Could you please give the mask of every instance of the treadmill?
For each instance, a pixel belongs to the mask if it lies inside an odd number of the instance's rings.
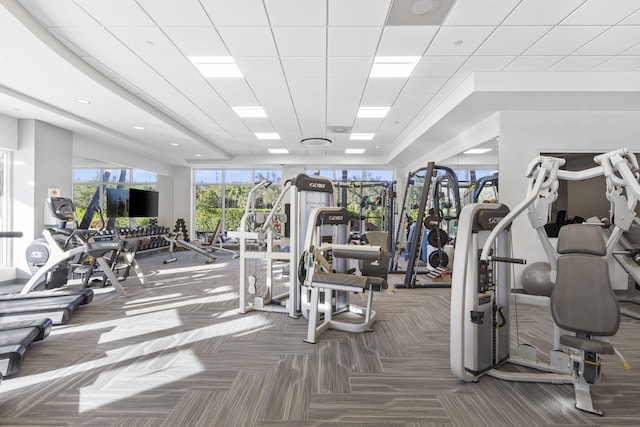
[[[51,319],[40,319],[20,322],[6,323],[0,324],[0,378],[9,376],[18,372],[22,364],[26,352],[31,346],[35,342],[44,340],[49,334],[51,329],[52,323]]]
[[[56,325],[67,323],[79,306],[90,303],[93,298],[93,291],[88,289],[82,290],[54,290],[34,291],[27,293],[11,293],[0,296],[0,325],[11,322],[32,321],[44,319],[49,319]],[[84,249],[75,248],[57,256],[51,257],[29,281],[45,276],[48,271],[55,269],[58,263],[67,261]],[[11,238],[22,237],[22,232],[0,232],[0,238]]]

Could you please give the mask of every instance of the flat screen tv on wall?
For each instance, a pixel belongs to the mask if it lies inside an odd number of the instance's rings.
[[[129,217],[129,207],[130,203],[129,196],[129,189],[124,189],[106,188],[107,208],[107,216],[111,218],[124,217]]]
[[[129,190],[129,217],[158,217],[158,209],[159,193],[155,191],[142,190],[133,188]]]

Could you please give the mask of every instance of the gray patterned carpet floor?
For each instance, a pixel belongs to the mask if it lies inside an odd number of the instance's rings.
[[[208,265],[190,253],[179,252],[177,262],[163,265],[166,254],[147,255],[139,258],[150,283],[145,288],[130,278],[123,285],[129,297],[118,298],[111,288],[97,289],[95,301],[78,311],[68,325],[55,327],[49,338],[28,350],[21,372],[0,383],[0,426],[185,426],[308,427],[315,426],[378,427],[586,425],[640,425],[640,321],[624,318],[618,335],[611,339],[631,364],[631,371],[625,371],[615,356],[607,356],[603,381],[591,389],[595,406],[606,414],[600,417],[575,410],[572,385],[511,383],[484,376],[476,383],[464,383],[452,375],[449,365],[449,289],[403,289],[375,295],[374,304],[379,316],[372,333],[357,334],[328,330],[313,346],[302,341],[306,334],[306,319],[289,319],[285,314],[258,312],[238,314],[238,261],[222,253],[216,263]],[[542,353],[548,352],[552,322],[545,308],[518,306],[519,339],[536,345]]]

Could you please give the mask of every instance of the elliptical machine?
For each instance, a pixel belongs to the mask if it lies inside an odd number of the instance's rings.
[[[75,207],[71,199],[59,197],[51,197],[46,200],[47,208],[56,220],[56,226],[43,230],[43,237],[34,240],[26,249],[26,260],[32,275],[42,268],[54,255],[65,252],[73,239],[73,230],[76,225]],[[62,287],[67,283],[73,261],[73,258],[57,264],[38,280],[33,289],[38,290],[48,290]],[[73,229],[67,228],[71,222]],[[77,255],[75,261],[81,256]]]

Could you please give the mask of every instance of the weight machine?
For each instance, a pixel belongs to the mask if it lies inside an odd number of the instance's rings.
[[[576,408],[600,415],[593,407],[589,387],[600,379],[602,366],[599,354],[617,354],[626,363],[618,351],[608,342],[597,337],[614,335],[618,328],[620,313],[609,279],[605,256],[612,253],[622,233],[628,230],[635,217],[634,209],[640,196],[639,171],[636,157],[625,148],[596,156],[593,160],[600,165],[583,171],[566,171],[558,169],[564,165],[564,159],[541,156],[533,160],[526,171],[529,182],[526,198],[511,211],[504,204],[469,204],[462,210],[458,227],[451,297],[451,323],[450,360],[453,374],[466,381],[476,381],[484,374],[511,381],[571,383],[575,386]],[[512,258],[510,227],[514,219],[526,211],[551,266],[551,281],[555,284],[551,299],[547,298],[554,320],[554,345],[548,363],[537,362],[534,347],[524,344],[518,350],[519,357],[510,356],[510,315],[509,308],[512,273],[508,263],[525,263],[524,259]],[[597,225],[574,224],[562,228],[557,250],[550,241],[544,229],[551,212],[551,206],[557,195],[559,180],[583,180],[603,175],[606,180],[606,197],[611,202],[610,219],[612,230],[606,242]],[[543,371],[538,373],[508,372],[498,369],[507,362]],[[570,355],[561,350],[562,346],[570,348]],[[561,336],[561,329],[569,332]]]
[[[332,182],[324,178],[300,174],[286,182],[272,209],[268,214],[255,211],[252,206],[256,191],[267,186],[264,182],[258,183],[250,192],[246,211],[241,220],[240,230],[236,231],[228,231],[228,237],[239,239],[240,257],[239,286],[240,300],[240,313],[246,313],[253,310],[287,313],[291,318],[298,318],[301,308],[300,283],[295,273],[289,275],[286,292],[276,295],[273,291],[273,262],[288,262],[290,272],[297,272],[300,258],[304,245],[305,233],[311,210],[318,207],[335,205]],[[266,261],[266,289],[263,295],[257,295],[257,277],[254,272],[249,272],[248,265],[249,259],[256,263],[259,259]],[[276,220],[279,224],[278,230],[274,224]],[[288,195],[289,203],[284,202]]]
[[[389,273],[396,274],[405,274],[405,279],[403,284],[396,285],[396,288],[407,288],[443,286],[443,284],[433,284],[421,285],[416,283],[416,274],[430,274],[430,271],[418,271],[418,265],[421,253],[427,250],[427,241],[433,248],[431,255],[426,258],[434,268],[443,268],[449,263],[449,257],[445,252],[444,247],[449,238],[449,234],[442,228],[443,222],[456,221],[460,211],[460,200],[457,176],[452,169],[429,162],[427,166],[409,174],[406,187],[398,226],[395,238],[395,244],[391,246],[391,261]],[[424,179],[417,208],[417,219],[414,224],[410,214],[414,200],[410,191],[424,171]],[[399,260],[403,247],[403,240],[408,251],[407,266],[404,272],[399,267]],[[449,202],[447,207],[448,215],[443,214],[440,198],[442,191],[446,191],[449,198]],[[413,224],[413,229],[405,242],[405,231]],[[431,201],[431,208],[427,210],[428,201]],[[426,241],[422,240],[426,234]],[[451,215],[452,210],[455,214]]]
[[[340,200],[339,205],[350,209],[348,197],[349,194],[355,195],[359,201],[358,205],[359,215],[353,222],[351,229],[352,233],[352,238],[357,238],[361,240],[362,236],[368,231],[380,231],[387,232],[389,239],[388,246],[391,246],[392,232],[394,225],[394,214],[396,199],[395,181],[351,181],[349,182],[337,181],[333,183],[337,194],[336,199]],[[370,229],[370,224],[375,225],[375,229]],[[379,224],[373,224],[370,220],[373,220]],[[353,226],[357,223],[357,227]],[[353,232],[357,229],[357,233]]]

